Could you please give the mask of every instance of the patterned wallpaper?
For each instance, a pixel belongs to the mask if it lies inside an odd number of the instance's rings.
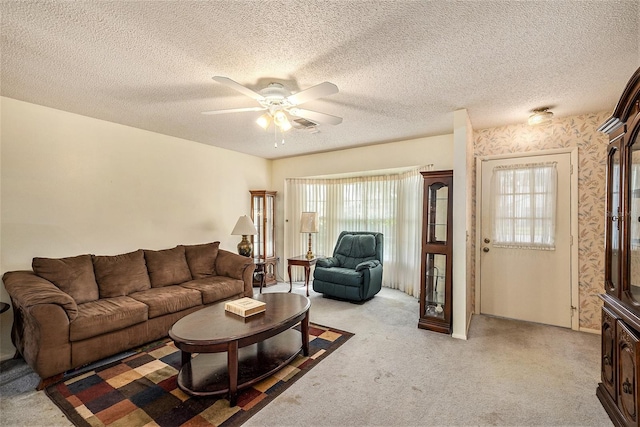
[[[604,292],[604,209],[607,136],[596,130],[610,115],[609,111],[554,119],[550,124],[537,127],[520,124],[474,131],[474,156],[482,156],[537,151],[550,149],[578,147],[578,245],[580,317],[579,322],[581,328],[600,330],[600,301],[597,295]],[[473,223],[475,227],[475,191],[472,209]],[[475,166],[474,164],[473,183],[471,188],[475,188]],[[475,228],[471,236],[475,244]],[[470,254],[475,255],[475,246]]]

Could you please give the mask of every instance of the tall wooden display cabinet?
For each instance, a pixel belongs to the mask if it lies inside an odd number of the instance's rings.
[[[424,183],[423,220],[423,227],[421,239],[421,266],[420,313],[417,327],[443,333],[451,333],[452,323],[452,256],[453,252],[452,233],[452,217],[453,171],[446,171],[421,172]]]
[[[258,235],[253,236],[253,256],[261,261],[265,262],[264,269],[265,272],[264,283],[267,286],[277,283],[276,274],[277,263],[275,231],[275,209],[276,191],[260,190],[250,190],[251,196],[251,216]],[[259,281],[255,278],[254,285],[259,286]]]
[[[608,149],[605,236],[605,294],[600,296],[604,302],[601,319],[602,329],[601,382],[596,393],[614,424],[621,426],[640,426],[638,394],[640,390],[640,287],[640,69],[638,69],[627,85],[612,115],[599,129],[610,136]]]

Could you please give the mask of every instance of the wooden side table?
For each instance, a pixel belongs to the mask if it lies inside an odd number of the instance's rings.
[[[262,289],[265,284],[266,270],[266,264],[265,260],[258,258],[254,258],[253,260],[256,266],[256,267],[254,271],[254,275],[256,275],[260,276],[260,288],[259,292],[262,293]]]
[[[296,256],[297,257],[288,258],[288,272],[290,284],[290,288],[289,292],[292,292],[291,266],[300,266],[304,267],[305,271],[305,276],[306,296],[309,297],[309,284],[310,270],[311,266],[315,265],[318,259],[317,255],[309,260],[306,255]]]

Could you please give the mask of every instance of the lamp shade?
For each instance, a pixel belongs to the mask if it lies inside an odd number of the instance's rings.
[[[234,235],[256,235],[257,231],[252,220],[245,215],[239,218],[231,234]]]
[[[301,222],[300,233],[316,233],[319,231],[318,224],[318,216],[317,212],[302,212],[301,218]]]

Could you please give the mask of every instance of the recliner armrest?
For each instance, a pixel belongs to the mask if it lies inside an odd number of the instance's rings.
[[[379,265],[380,265],[380,261],[376,260],[370,260],[368,261],[364,261],[355,266],[355,270],[357,271],[361,271],[365,269],[369,269],[374,268]]]
[[[316,266],[321,267],[329,268],[333,267],[337,267],[340,266],[339,260],[333,257],[328,257],[326,258],[319,258],[316,262]]]

